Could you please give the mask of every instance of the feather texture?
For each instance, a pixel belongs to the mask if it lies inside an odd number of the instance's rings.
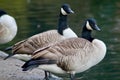
[[[21,41],[18,43],[14,45],[12,51],[13,49],[13,53],[22,54],[23,53],[32,55],[30,54],[34,53],[32,52],[38,49],[39,48],[45,47],[49,45],[51,44],[49,43],[53,43],[60,40],[64,39],[66,37],[61,36],[57,31],[58,30],[49,30],[51,31],[42,32],[44,33],[37,34],[25,40]]]
[[[55,44],[44,50],[39,52],[39,50],[33,54],[36,54],[31,58],[35,60],[36,59],[42,58],[51,60],[55,60],[58,62],[56,63],[58,67],[59,67],[63,70],[67,72],[73,71],[77,73],[80,72],[82,72],[86,70],[100,62],[104,57],[106,52],[106,47],[103,42],[100,41],[95,39],[92,43],[85,39],[81,38],[72,38],[64,40],[63,40],[60,42]],[[100,44],[95,44],[99,42],[103,44],[102,45]],[[43,65],[45,64],[41,64],[39,65]]]

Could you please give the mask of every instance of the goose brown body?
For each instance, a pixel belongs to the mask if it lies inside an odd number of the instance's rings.
[[[106,48],[105,44],[101,41],[97,39],[93,40],[93,42],[92,43],[85,39],[81,38],[72,38],[64,40],[59,43],[56,44],[49,47],[48,48],[48,49],[41,51],[39,51],[39,50],[34,53],[33,59],[42,58],[50,60],[54,60],[56,61],[57,67],[59,67],[64,71],[67,73],[72,72],[73,72],[77,73],[82,72],[86,70],[100,62],[104,57],[106,52]],[[97,43],[101,43],[100,45]],[[48,64],[47,66],[49,66]]]
[[[61,41],[59,40],[65,39],[65,37],[60,35],[57,31],[58,30],[50,30],[39,34],[37,34],[25,40],[19,42],[14,45],[12,49],[14,51],[11,53],[24,54],[32,55],[33,52],[39,48],[45,47],[50,45],[51,43],[55,43],[57,41]]]

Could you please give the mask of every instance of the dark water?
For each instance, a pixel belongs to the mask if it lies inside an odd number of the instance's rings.
[[[7,11],[10,15],[14,16],[17,22],[18,26],[18,33],[15,39],[12,41],[6,44],[2,45],[0,45],[0,49],[4,49],[4,48],[13,44],[20,40],[25,39],[37,33],[38,33],[51,29],[56,29],[59,12],[60,6],[64,3],[69,3],[74,11],[75,11],[75,14],[70,15],[69,18],[69,24],[72,29],[79,35],[80,35],[82,25],[85,19],[92,17],[94,17],[97,21],[98,24],[102,30],[101,32],[94,32],[93,35],[98,38],[102,40],[106,43],[107,47],[107,54],[103,61],[97,65],[87,71],[76,75],[77,77],[77,79],[86,80],[120,80],[120,0],[87,0],[89,1],[83,0],[58,0],[0,0],[0,9],[3,9]],[[63,77],[66,79],[67,79],[65,76]]]

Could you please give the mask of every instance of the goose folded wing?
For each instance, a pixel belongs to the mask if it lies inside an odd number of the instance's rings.
[[[41,48],[37,50],[34,52],[34,56],[38,57],[39,56],[43,55],[43,51],[45,53],[51,54],[58,55],[62,54],[60,55],[68,55],[68,53],[69,55],[68,50],[69,52],[73,50],[74,51],[77,49],[87,50],[88,47],[89,49],[89,50],[93,48],[93,45],[91,44],[92,43],[87,40],[82,38],[69,38],[71,39],[66,39],[56,43],[43,48]]]

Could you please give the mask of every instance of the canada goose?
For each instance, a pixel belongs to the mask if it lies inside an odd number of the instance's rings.
[[[0,11],[0,44],[4,44],[11,41],[16,35],[17,31],[17,25],[15,20],[12,16],[8,15],[5,11],[1,10]]]
[[[33,52],[39,48],[45,47],[51,44],[61,40],[64,39],[73,37],[77,37],[77,35],[68,27],[67,20],[67,15],[73,13],[74,13],[71,9],[69,5],[67,4],[63,4],[60,10],[59,20],[58,25],[58,30],[51,30],[38,34],[35,35],[25,40],[23,40],[17,43],[11,47],[7,49],[12,49],[12,54],[11,54],[7,57],[5,59],[9,58],[11,56],[16,55],[13,57],[16,57],[25,61],[29,60],[30,59]]]
[[[96,24],[95,20],[92,18],[85,20],[85,25],[83,27],[82,34],[82,38],[72,38],[66,39],[54,44],[43,49],[38,49],[40,50],[35,51],[33,57],[22,66],[24,72],[25,71],[26,71],[33,68],[38,67],[43,70],[49,71],[54,73],[58,73],[62,74],[66,73],[70,74],[70,79],[73,80],[74,80],[74,77],[75,73],[79,73],[84,71],[90,68],[100,62],[104,57],[106,53],[106,46],[103,41],[99,40],[100,39],[96,39],[92,37],[91,36],[91,31],[94,30],[100,30],[98,26]]]
[[[8,47],[7,50],[12,50],[12,54],[9,55],[6,59],[16,54],[20,54],[18,55],[23,56],[18,58],[23,59],[24,54],[33,55],[32,54],[33,52],[39,48],[40,48],[50,45],[50,44],[60,40],[73,37],[77,37],[77,35],[68,27],[67,20],[67,15],[71,13],[74,13],[71,9],[69,5],[67,4],[63,4],[60,11],[58,26],[58,30],[49,30],[35,35],[27,39],[21,41],[15,44],[11,47]],[[28,57],[26,55],[24,56]]]

